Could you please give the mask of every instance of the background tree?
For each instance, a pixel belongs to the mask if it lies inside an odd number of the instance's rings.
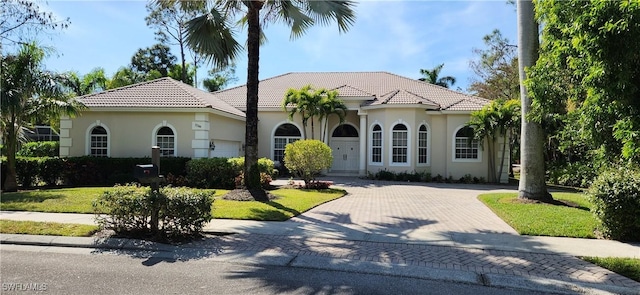
[[[0,2],[0,53],[4,44],[13,45],[27,42],[34,38],[37,34],[43,31],[61,29],[67,28],[70,23],[69,18],[58,20],[53,12],[42,11],[40,7],[36,2],[28,0],[4,0]]]
[[[65,95],[62,76],[44,69],[43,62],[45,55],[44,50],[33,43],[22,45],[17,54],[2,57],[0,76],[2,80],[0,92],[0,127],[7,152],[7,173],[4,185],[4,191],[17,191],[16,172],[16,152],[19,146],[19,139],[24,129],[44,118],[51,120],[59,118],[60,114],[73,116],[77,115],[82,107],[81,103],[68,99]]]
[[[526,74],[525,69],[533,66],[538,58],[539,41],[538,26],[534,18],[534,6],[532,0],[517,0],[516,4],[517,8],[518,32],[518,51],[520,86],[521,104],[521,171],[519,185],[519,198],[543,201],[551,201],[553,197],[547,192],[546,183],[546,175],[543,149],[544,137],[543,130],[541,124],[529,118],[532,107],[532,100],[528,94],[528,90],[524,82],[526,79]]]
[[[571,152],[584,152],[593,161],[605,163],[616,163],[621,159],[636,164],[640,163],[640,64],[640,24],[637,20],[640,15],[640,4],[633,1],[575,1],[571,0],[561,4],[540,2],[537,8],[540,18],[545,24],[542,36],[541,56],[537,66],[532,69],[529,83],[537,106],[537,119],[542,122],[547,122],[549,117],[558,118],[562,125],[558,130],[563,145],[572,145]],[[570,132],[574,133],[573,137],[565,136]]]
[[[160,2],[149,2],[146,7],[149,14],[145,19],[148,26],[157,30],[155,33],[158,41],[165,45],[177,45],[179,49],[179,54],[181,67],[179,68],[181,72],[177,79],[183,82],[197,86],[192,79],[188,79],[189,75],[188,72],[189,70],[186,61],[186,53],[191,51],[194,61],[192,65],[197,71],[197,65],[195,53],[188,46],[186,41],[187,27],[187,22],[197,16],[206,12],[204,5],[192,6],[193,10],[181,10],[178,3]],[[194,4],[203,4],[205,3],[194,1]]]
[[[305,187],[309,187],[309,184],[313,182],[323,169],[327,169],[331,166],[333,161],[331,148],[319,140],[298,140],[298,141],[288,144],[285,148],[284,162],[287,169],[297,176],[303,179],[305,183]]]
[[[175,65],[176,58],[170,51],[168,46],[161,44],[156,44],[150,47],[140,49],[131,57],[131,69],[140,73],[153,76],[158,74],[153,73],[155,71],[160,74],[160,77],[167,77],[170,70]]]
[[[474,49],[473,51],[478,59],[470,61],[470,68],[477,77],[473,79],[467,90],[473,95],[488,99],[499,99],[508,100],[520,97],[520,88],[518,68],[517,50],[517,46],[510,44],[509,40],[503,36],[499,30],[495,30],[490,34],[483,37],[487,49]]]
[[[444,67],[444,63],[437,66],[430,70],[428,69],[420,69],[420,73],[423,77],[418,79],[418,80],[433,84],[447,88],[454,85],[456,81],[455,77],[449,76],[440,77],[440,73],[443,67]]]
[[[333,19],[337,24],[341,32],[346,31],[355,19],[353,8],[355,4],[353,1],[259,1],[206,1],[209,5],[208,13],[197,17],[188,22],[188,29],[187,42],[198,52],[204,55],[204,58],[218,66],[227,66],[230,60],[236,57],[241,47],[234,37],[235,28],[230,25],[228,16],[237,16],[241,18],[247,29],[247,40],[246,45],[248,61],[247,66],[247,89],[245,147],[245,180],[247,188],[256,192],[254,196],[265,200],[266,196],[260,187],[259,171],[257,167],[258,143],[258,101],[260,44],[263,24],[274,22],[281,22],[291,28],[291,37],[296,38],[301,36],[312,26],[317,22],[324,25],[329,24]],[[181,8],[189,10],[190,1],[181,1]],[[172,3],[172,0],[164,0],[164,2]]]
[[[130,66],[120,67],[116,73],[110,79],[107,84],[107,89],[112,89],[142,82],[146,81],[146,77],[136,71],[132,70]]]
[[[203,85],[206,90],[210,92],[218,91],[223,89],[229,84],[234,82],[239,79],[235,76],[235,64],[232,64],[224,68],[214,68],[208,72],[209,77],[202,80]]]

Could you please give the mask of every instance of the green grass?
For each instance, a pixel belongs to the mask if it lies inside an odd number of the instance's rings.
[[[111,187],[86,187],[84,188],[52,189],[23,191],[10,193],[3,193],[1,197],[0,210],[15,211],[49,212],[56,213],[94,213],[92,207],[93,201],[101,195],[105,191],[111,189]],[[215,190],[215,196],[219,196],[228,192],[228,190]]]
[[[581,257],[582,259],[607,269],[636,281],[640,282],[640,259],[634,258],[620,258],[610,257],[606,258],[594,257]]]
[[[47,222],[21,221],[4,220],[0,220],[0,233],[11,234],[49,235],[63,236],[86,237],[90,236],[98,231],[99,227],[91,225],[75,224],[70,224]]]
[[[92,206],[93,200],[100,196],[104,191],[110,189],[109,187],[92,187],[90,188],[47,189],[45,190],[35,190],[6,193],[2,193],[2,201],[0,205],[0,210],[21,211],[52,212],[79,213],[93,213]]]
[[[269,202],[247,201],[237,201],[218,199],[215,200],[212,211],[214,218],[256,220],[265,221],[283,221],[309,210],[321,204],[344,196],[347,193],[343,190],[332,189],[328,190],[311,190],[289,189],[277,189],[270,192],[280,198]]]
[[[590,212],[591,205],[584,195],[576,193],[556,193],[552,194],[555,200],[567,201],[576,205],[577,207],[571,207],[560,205],[554,205],[542,203],[519,203],[517,199],[517,195],[512,193],[497,193],[493,194],[484,194],[477,197],[496,214],[512,227],[519,233],[524,235],[545,236],[570,237],[583,238],[595,238],[594,232],[598,223],[592,212]]]
[[[280,198],[269,202],[223,200],[220,197],[228,192],[228,190],[216,189],[214,195],[215,199],[212,211],[215,218],[273,221],[282,221],[290,218],[321,204],[343,196],[346,192],[342,190],[320,190],[278,189],[270,192]],[[81,188],[36,190],[11,193],[3,193],[0,205],[0,210],[19,211],[47,212],[84,213],[93,213],[92,202],[106,190],[112,189],[108,187],[97,187],[95,188]]]

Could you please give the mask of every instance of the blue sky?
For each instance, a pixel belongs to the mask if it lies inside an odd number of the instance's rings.
[[[516,21],[515,6],[506,4],[506,0],[490,1],[360,1],[356,8],[357,19],[355,24],[346,34],[339,34],[336,26],[314,27],[299,39],[290,40],[288,27],[278,24],[272,24],[265,29],[268,41],[261,49],[260,66],[260,80],[289,72],[314,71],[386,71],[412,78],[419,78],[419,68],[430,69],[441,63],[446,63],[442,74],[456,77],[458,81],[454,87],[466,89],[472,74],[468,62],[474,58],[472,49],[485,47],[481,38],[495,29],[499,29],[513,43],[516,39]],[[120,67],[127,65],[137,49],[157,44],[152,30],[146,26],[144,18],[147,14],[145,7],[146,1],[72,1],[50,0],[45,7],[60,17],[70,17],[71,26],[42,42],[55,47],[58,52],[47,60],[47,67],[52,70],[61,71],[73,70],[83,74],[96,67],[103,67],[110,76]],[[237,62],[238,85],[246,82],[246,51]],[[244,45],[246,31],[238,35]],[[199,75],[200,80],[206,72],[205,68]],[[173,53],[177,55],[178,51],[174,48]]]

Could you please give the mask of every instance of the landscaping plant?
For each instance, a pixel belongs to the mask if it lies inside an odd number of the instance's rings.
[[[333,160],[331,148],[324,143],[318,140],[300,140],[289,144],[285,148],[285,154],[284,159],[287,170],[288,169],[297,176],[303,179],[305,183],[305,187],[308,187],[315,178],[322,170],[330,167]]]

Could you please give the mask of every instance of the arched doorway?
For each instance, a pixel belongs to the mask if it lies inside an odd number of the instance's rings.
[[[360,155],[359,146],[359,134],[355,127],[349,124],[342,124],[335,128],[330,139],[330,146],[332,150],[333,162],[331,169],[332,172],[358,172],[359,168],[359,159]]]

